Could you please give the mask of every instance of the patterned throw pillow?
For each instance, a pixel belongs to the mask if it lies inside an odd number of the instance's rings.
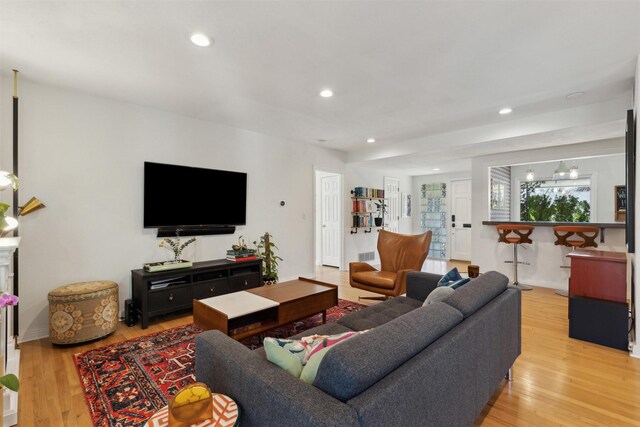
[[[296,340],[282,339],[266,337],[263,342],[267,358],[271,362],[277,365],[292,375],[308,383],[312,383],[315,378],[320,362],[330,347],[365,331],[352,331],[340,334],[332,335],[313,335]]]
[[[454,267],[441,278],[438,283],[438,287],[443,286],[447,286],[453,289],[456,289],[461,286],[467,283],[472,279],[468,278],[463,278],[458,271],[456,267]]]

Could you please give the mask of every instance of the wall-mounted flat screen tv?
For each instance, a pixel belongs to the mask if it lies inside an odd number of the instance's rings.
[[[156,163],[144,162],[144,217],[143,222],[145,228],[190,226],[223,226],[246,225],[247,173]]]

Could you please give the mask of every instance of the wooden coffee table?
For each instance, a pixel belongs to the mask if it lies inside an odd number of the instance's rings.
[[[323,313],[323,323],[326,322],[326,310],[338,304],[337,286],[310,279],[300,277],[299,279],[281,283],[199,300],[193,300],[193,308],[194,322],[203,329],[218,329],[233,338],[239,340],[318,313]]]

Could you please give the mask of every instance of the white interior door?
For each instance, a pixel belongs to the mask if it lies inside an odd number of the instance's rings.
[[[400,207],[400,183],[399,179],[387,177],[384,177],[384,186],[387,209],[387,214],[385,220],[385,229],[392,232],[399,233]]]
[[[452,216],[451,227],[451,259],[471,261],[471,180],[451,181],[451,212]]]
[[[323,265],[339,267],[340,253],[340,217],[341,213],[340,202],[340,175],[326,176],[321,178],[321,261]]]

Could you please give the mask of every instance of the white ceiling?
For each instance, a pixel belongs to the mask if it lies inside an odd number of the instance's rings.
[[[302,142],[318,144],[349,152],[350,161],[377,167],[395,167],[414,174],[430,172],[433,166],[451,157],[462,158],[509,149],[524,149],[532,146],[570,143],[622,134],[624,110],[630,108],[635,66],[640,49],[640,1],[511,1],[434,2],[360,1],[289,2],[283,1],[0,1],[0,64],[3,74],[18,67],[22,78],[143,105]],[[216,39],[212,48],[198,48],[189,42],[189,35],[198,30]],[[333,88],[335,96],[327,100],[317,95],[323,87]],[[498,116],[497,111],[507,105],[515,110],[510,116]],[[577,90],[587,94],[571,101],[564,97]],[[369,136],[378,140],[371,146],[364,142]]]

